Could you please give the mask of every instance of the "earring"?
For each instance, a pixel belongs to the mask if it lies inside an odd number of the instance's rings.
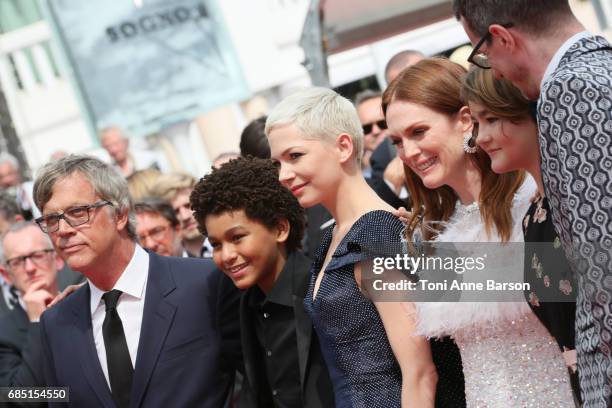
[[[464,135],[463,144],[463,149],[466,153],[471,154],[477,153],[478,147],[475,142],[475,139],[472,133],[467,133]]]

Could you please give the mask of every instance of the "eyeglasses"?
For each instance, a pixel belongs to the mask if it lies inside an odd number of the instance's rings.
[[[483,44],[491,39],[491,33],[489,30],[478,42],[469,56],[467,61],[483,69],[491,69],[491,66],[488,57],[485,53],[479,51]],[[513,23],[500,24],[505,28],[509,28],[513,27]]]
[[[364,135],[367,135],[371,133],[373,129],[374,124],[376,124],[379,129],[383,130],[387,129],[387,125],[385,120],[383,119],[381,120],[365,124],[362,125],[362,127]]]
[[[152,229],[147,233],[149,234],[139,234],[138,237],[140,242],[142,243],[146,241],[146,239],[150,237],[152,239],[156,241],[160,241],[163,240],[165,233],[169,230],[169,226],[165,225],[167,226],[159,226]]]
[[[108,205],[113,206],[113,204],[106,200],[102,200],[90,205],[76,206],[68,208],[60,214],[56,213],[43,216],[36,219],[35,221],[39,226],[43,232],[48,233],[56,232],[59,228],[60,220],[63,219],[72,227],[76,227],[89,222],[91,210]]]
[[[52,249],[46,249],[42,250],[34,251],[26,255],[16,257],[6,260],[6,263],[11,270],[19,270],[24,268],[27,259],[29,259],[35,264],[39,267],[44,266],[49,259],[48,254],[55,251]]]

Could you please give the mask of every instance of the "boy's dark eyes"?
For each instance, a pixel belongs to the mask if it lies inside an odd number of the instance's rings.
[[[228,239],[232,242],[237,242],[239,241],[247,235],[245,234],[235,234],[237,235],[233,235]],[[221,247],[221,242],[213,241],[209,241],[211,246],[213,249],[217,249]]]

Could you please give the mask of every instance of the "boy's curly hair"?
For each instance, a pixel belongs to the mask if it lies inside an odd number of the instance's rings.
[[[206,175],[196,184],[190,196],[190,203],[201,232],[206,235],[205,219],[209,215],[217,215],[229,211],[237,211],[244,210],[246,216],[251,220],[260,222],[270,229],[275,228],[281,220],[287,219],[290,227],[290,231],[286,244],[287,253],[300,248],[304,230],[304,211],[290,191],[280,184],[278,177],[278,169],[271,160],[250,157],[246,158],[241,157],[230,161]]]

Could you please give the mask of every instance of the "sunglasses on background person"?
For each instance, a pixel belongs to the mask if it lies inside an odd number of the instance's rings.
[[[383,130],[387,129],[387,125],[385,120],[383,119],[381,120],[365,124],[362,125],[362,127],[364,135],[367,135],[371,133],[373,129],[374,124],[376,124],[379,129]]]

